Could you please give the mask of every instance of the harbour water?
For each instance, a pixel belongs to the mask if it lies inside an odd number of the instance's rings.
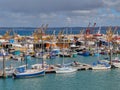
[[[15,27],[17,28],[13,27],[6,27],[8,28],[4,27],[1,27],[0,30],[0,35],[4,35],[7,30],[10,30],[12,32],[9,34],[13,34],[13,32],[14,32],[20,35],[32,35],[33,32],[37,30],[37,28],[33,28],[27,27],[24,28],[20,27],[22,28],[17,27],[19,28]],[[53,34],[53,32],[54,30],[56,35],[57,34],[62,30],[64,31],[64,34],[79,34],[80,32],[80,30],[84,30],[85,31],[87,27],[63,27],[59,28],[55,27],[57,28],[51,27],[53,28],[49,28],[44,32],[47,34]],[[101,27],[101,33],[106,33],[106,30],[109,28],[107,27]],[[99,27],[95,27],[93,32],[96,33],[99,29]],[[117,32],[118,30],[118,34],[120,32],[120,28],[118,26]],[[92,29],[92,28],[93,27],[89,28]]]
[[[79,71],[73,73],[63,74],[46,74],[45,76],[36,78],[22,79],[16,79],[10,78],[4,79],[0,79],[0,90],[119,90],[120,86],[120,69],[109,69],[111,70],[94,71],[93,70]],[[88,57],[78,56],[75,58],[65,58],[65,63],[70,62],[74,60],[84,63],[93,64],[91,63],[97,60],[97,57],[90,56]],[[62,59],[57,57],[56,59],[49,59],[45,61],[50,64],[54,64],[61,63]],[[33,57],[30,61],[29,59],[29,63],[32,64],[40,61],[40,59],[35,60]],[[7,64],[9,64],[11,62],[13,63],[14,62],[17,64],[21,64],[21,62],[11,61],[8,61]],[[101,58],[104,58],[106,56],[101,56]]]

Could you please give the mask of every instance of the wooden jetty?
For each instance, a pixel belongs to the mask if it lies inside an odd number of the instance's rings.
[[[3,72],[4,71],[0,70],[0,78],[3,78]]]
[[[92,70],[92,66],[88,64],[81,64],[81,63],[77,65],[73,65],[73,68],[76,68],[78,71],[83,70]]]
[[[44,71],[46,72],[44,73],[48,74],[52,73],[56,73],[56,69],[49,69]]]
[[[90,66],[76,66],[78,67],[73,67],[75,68],[79,71],[84,70],[92,70],[92,67]]]

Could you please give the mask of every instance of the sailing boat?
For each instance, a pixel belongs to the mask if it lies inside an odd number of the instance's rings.
[[[63,56],[62,66],[59,68],[57,68],[56,73],[61,74],[67,73],[71,73],[77,71],[77,69],[67,66],[64,65],[64,55]],[[64,48],[65,41],[63,44],[63,48]],[[63,49],[63,54],[64,54],[64,50]]]
[[[17,78],[17,79],[21,78],[25,78],[36,77],[45,75],[45,71],[42,69],[37,70],[39,69],[27,69],[24,67],[18,67],[20,68],[16,68],[15,72],[13,74],[13,78]]]
[[[117,56],[113,57],[115,58],[111,60],[113,67],[118,68],[120,68],[120,60],[118,54],[115,55]],[[117,45],[117,50],[119,50],[118,47]]]
[[[106,38],[109,43],[110,57],[110,61],[107,61],[107,62],[104,60],[100,60],[96,63],[93,63],[93,65],[92,69],[95,70],[102,70],[100,69],[104,70],[112,68],[112,63],[113,65],[112,60],[112,48],[110,44],[110,43],[113,39],[113,34],[112,29],[113,28],[109,27],[107,32],[106,33]]]
[[[13,73],[13,78],[17,79],[22,78],[29,78],[33,77],[44,76],[45,74],[45,70],[42,68],[36,69],[35,67],[34,69],[32,68],[28,69],[27,66],[27,61],[28,59],[26,57],[26,65],[24,66],[19,66],[18,69],[17,67]]]
[[[107,70],[111,68],[111,64],[110,66],[109,61],[105,60],[100,60],[100,55],[98,55],[97,59],[98,57],[98,61],[97,62],[93,62],[92,66],[92,70]]]
[[[120,68],[120,60],[118,56],[113,59],[112,60],[112,65],[116,68]]]
[[[105,60],[100,60],[100,56],[98,52],[99,48],[99,46],[95,47],[97,48],[98,57],[98,61],[93,63],[92,68],[94,70],[106,70],[111,68],[111,64],[110,66],[109,61]]]
[[[111,68],[111,64],[110,66],[109,61],[104,60],[100,60],[98,61],[93,63],[92,68],[92,70],[106,70]]]

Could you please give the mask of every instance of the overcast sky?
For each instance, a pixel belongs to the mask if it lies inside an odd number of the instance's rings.
[[[57,27],[76,26],[87,26],[90,21],[93,25],[94,22],[98,24],[95,25],[97,26],[120,26],[120,0],[0,0],[0,26],[3,27],[38,27],[42,25],[43,24],[49,24],[49,27]]]

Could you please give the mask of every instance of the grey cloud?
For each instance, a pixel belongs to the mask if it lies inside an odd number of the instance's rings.
[[[99,24],[100,25],[105,25],[103,24],[109,25],[112,20],[112,23],[117,24],[114,19],[120,20],[114,15],[112,15],[111,8],[115,8],[116,10],[120,10],[119,6],[120,2],[119,0],[80,0],[1,0],[0,3],[0,25],[3,26],[39,26],[43,23],[45,24],[47,23],[51,26],[68,26],[69,23],[69,26],[88,26],[86,25],[90,22],[95,22]],[[100,13],[99,10],[100,10],[102,11]],[[101,9],[103,9],[105,10],[101,10]],[[110,18],[112,17],[113,19]]]
[[[7,0],[3,1],[0,1],[0,9],[3,10],[16,12],[31,13],[49,12],[67,11],[76,10],[88,10],[102,7],[103,6],[103,2],[99,0]]]
[[[120,12],[120,0],[103,0],[104,6],[106,6],[106,8],[110,8],[114,9],[119,12]]]

